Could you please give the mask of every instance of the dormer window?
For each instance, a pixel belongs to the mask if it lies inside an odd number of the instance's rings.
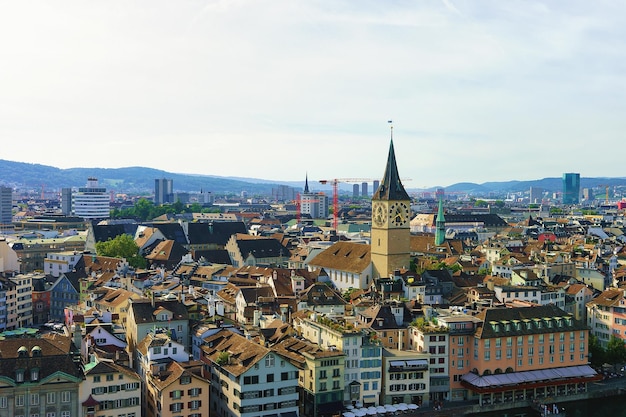
[[[28,356],[28,351],[26,347],[25,346],[21,346],[18,350],[18,357],[21,358],[27,358]]]
[[[25,370],[23,369],[17,369],[16,372],[16,382],[24,382],[24,376]]]
[[[38,368],[34,368],[32,369],[31,370],[31,378],[30,376],[31,381],[37,381],[39,378],[39,370]]]

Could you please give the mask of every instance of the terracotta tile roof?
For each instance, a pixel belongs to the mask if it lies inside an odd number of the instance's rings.
[[[318,267],[345,271],[353,273],[362,273],[371,263],[371,249],[370,245],[358,243],[339,241],[321,252],[309,262],[309,265]]]
[[[178,381],[182,376],[187,375],[193,378],[204,380],[208,385],[208,381],[200,376],[202,366],[202,362],[198,361],[193,361],[178,363],[180,362],[171,361],[168,365],[165,371],[157,375],[152,381],[159,391],[164,391],[169,386]]]
[[[624,290],[620,289],[612,288],[604,291],[588,303],[586,305],[598,305],[607,307],[618,306],[620,305],[620,301],[624,300]]]
[[[121,258],[108,257],[102,256],[97,256],[93,254],[84,254],[83,259],[85,264],[85,268],[91,272],[99,272],[116,271],[120,263]]]
[[[205,358],[218,365],[218,356],[224,351],[229,352],[229,359],[228,363],[219,365],[230,374],[237,377],[241,375],[252,367],[271,351],[269,349],[250,340],[245,337],[234,333],[228,330],[221,330],[221,331],[204,339],[206,344],[201,347]]]
[[[135,242],[139,248],[143,248],[148,242],[152,236],[158,229],[157,229],[153,227],[145,227],[141,232],[138,237],[134,239]]]
[[[79,365],[73,361],[74,355],[73,346],[69,337],[50,333],[37,338],[23,338],[7,339],[0,342],[0,375],[14,381],[16,377],[16,369],[24,369],[39,368],[39,380],[42,380],[58,372],[62,372],[74,377],[83,379],[83,372]],[[40,348],[41,356],[33,356],[33,349]],[[20,357],[20,350],[26,350],[26,357]],[[24,379],[28,381],[30,377],[27,372]]]
[[[217,292],[217,296],[219,297],[227,303],[230,304],[234,304],[235,302],[235,298],[239,290],[239,287],[232,283],[228,283],[225,288]]]

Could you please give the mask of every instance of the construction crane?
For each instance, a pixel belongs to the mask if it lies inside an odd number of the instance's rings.
[[[329,180],[318,180],[322,184],[331,184],[333,188],[333,229],[337,232],[338,222],[338,213],[339,209],[338,198],[338,189],[339,183],[358,183],[379,181],[379,179],[363,178],[336,178]]]

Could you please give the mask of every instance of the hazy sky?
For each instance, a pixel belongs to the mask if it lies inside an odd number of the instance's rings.
[[[381,178],[389,144],[389,120],[393,120],[395,148],[401,177],[412,179],[404,185],[414,187],[561,176],[563,172],[580,172],[582,176],[626,177],[626,1],[390,1],[372,0],[284,1],[280,0],[168,1],[30,1],[0,0],[0,159],[46,164],[62,168],[147,166],[172,172],[285,180],[336,178]]]

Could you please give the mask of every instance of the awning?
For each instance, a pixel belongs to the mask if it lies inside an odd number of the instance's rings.
[[[577,366],[518,372],[488,375],[480,376],[474,373],[469,373],[461,377],[461,381],[472,388],[479,389],[499,388],[497,390],[505,390],[517,387],[522,388],[526,384],[544,383],[549,386],[551,382],[560,382],[564,383],[573,382],[581,382],[585,380],[593,380],[597,379],[598,375],[593,368],[588,365]]]
[[[83,402],[82,401],[82,406],[85,407],[94,407],[100,403],[92,397],[91,393],[88,398]]]

